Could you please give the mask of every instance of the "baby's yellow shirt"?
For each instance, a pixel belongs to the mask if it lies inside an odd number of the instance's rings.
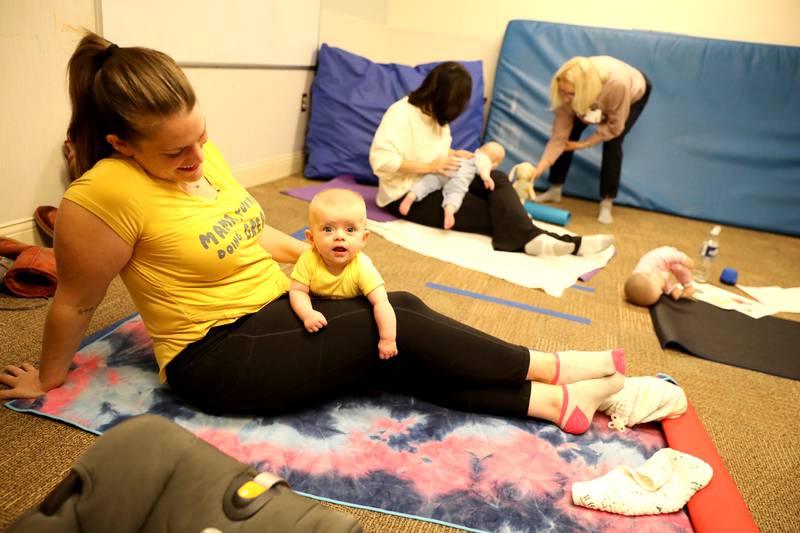
[[[368,256],[360,252],[347,264],[342,272],[337,276],[330,273],[319,253],[313,248],[304,252],[298,260],[292,273],[291,278],[308,287],[312,296],[329,299],[346,299],[369,294],[376,288],[384,284],[383,279]]]

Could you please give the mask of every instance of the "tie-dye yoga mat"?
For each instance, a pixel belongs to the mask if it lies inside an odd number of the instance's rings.
[[[571,482],[596,478],[620,465],[638,466],[666,443],[658,425],[642,425],[623,433],[607,428],[608,418],[598,414],[590,431],[582,436],[567,435],[550,423],[457,412],[401,395],[378,394],[345,398],[291,415],[276,417],[223,417],[204,415],[181,402],[168,387],[159,384],[151,345],[140,317],[136,315],[91,338],[76,356],[66,384],[35,400],[16,400],[5,405],[15,410],[50,417],[98,434],[132,416],[149,413],[165,416],[237,459],[283,476],[297,491],[316,498],[479,531],[634,531],[639,532],[692,531],[686,512],[633,518],[586,509],[572,505]]]

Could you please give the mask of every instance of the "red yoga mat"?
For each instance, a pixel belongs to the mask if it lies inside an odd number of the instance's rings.
[[[685,413],[679,418],[662,420],[662,425],[669,447],[701,459],[712,467],[713,475],[708,485],[696,493],[687,504],[691,520],[696,533],[737,532],[751,532],[758,533],[758,529],[733,479],[727,470],[720,456],[693,407],[689,404]]]

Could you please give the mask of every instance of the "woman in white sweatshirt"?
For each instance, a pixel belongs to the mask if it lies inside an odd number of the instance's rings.
[[[401,210],[402,201],[414,184],[428,174],[446,174],[458,169],[461,160],[475,157],[471,152],[453,149],[449,124],[465,111],[471,95],[472,83],[470,75],[461,64],[446,61],[433,69],[417,89],[393,104],[387,109],[375,134],[370,151],[370,163],[379,180],[377,204],[410,221],[433,227],[443,227],[445,215],[442,208],[443,197],[441,189]],[[534,224],[521,204],[506,175],[498,170],[491,170],[492,187],[477,173],[469,186],[452,229],[492,236],[493,248],[503,251],[519,251],[534,255],[585,255],[599,252],[614,243],[611,235],[571,236],[547,232]],[[478,150],[488,155],[494,168],[502,161],[505,152],[498,143],[488,143]]]

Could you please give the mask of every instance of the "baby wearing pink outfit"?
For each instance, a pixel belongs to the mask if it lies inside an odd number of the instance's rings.
[[[671,296],[676,300],[683,296],[691,296],[694,292],[692,277],[693,262],[686,254],[673,247],[663,246],[646,253],[639,261],[625,285],[625,295],[627,300],[636,305],[647,306],[655,304],[663,293]]]

